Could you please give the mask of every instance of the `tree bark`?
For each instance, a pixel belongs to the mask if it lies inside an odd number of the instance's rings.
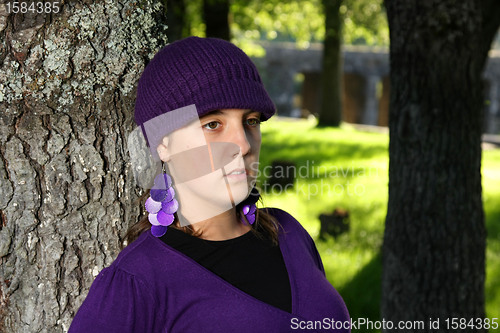
[[[203,19],[205,23],[206,27],[206,36],[224,39],[229,41],[231,37],[230,35],[229,18],[229,6],[230,8],[229,0],[203,0]]]
[[[129,164],[126,150],[127,136],[134,126],[133,115],[136,83],[146,63],[166,41],[163,9],[153,1],[100,1],[70,0],[61,4],[59,13],[9,14],[5,5],[0,6],[0,244],[0,332],[62,332],[67,330],[73,316],[86,296],[89,287],[97,273],[112,262],[118,253],[121,241],[129,224],[136,222],[141,209],[135,201],[139,194]]]
[[[432,332],[458,331],[446,328],[444,319],[453,318],[484,318],[485,243],[485,231],[480,171],[483,97],[481,76],[493,36],[483,27],[493,25],[496,32],[500,23],[499,5],[486,7],[487,1],[471,0],[458,1],[450,0],[385,0],[390,30],[391,91],[389,128],[390,132],[389,199],[383,249],[382,318],[396,322],[402,320],[424,320],[427,331],[429,319],[440,319],[440,328]],[[466,331],[485,331],[468,327]]]
[[[339,10],[343,0],[322,0],[325,16],[325,36],[323,53],[321,103],[318,126],[339,126],[342,118],[342,96],[341,92],[342,64],[341,52],[342,30],[342,19]]]

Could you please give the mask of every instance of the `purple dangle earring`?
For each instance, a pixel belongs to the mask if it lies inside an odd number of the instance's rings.
[[[242,211],[243,215],[241,217],[241,221],[244,225],[248,222],[251,226],[255,221],[256,217],[255,214],[257,209],[256,207],[256,203],[258,200],[260,196],[260,194],[256,188],[255,187],[251,190],[250,195],[239,205],[242,207]],[[244,215],[246,218],[246,222],[245,220]]]
[[[166,233],[168,226],[172,224],[175,218],[174,213],[178,211],[178,201],[174,198],[175,194],[171,178],[163,169],[163,173],[155,177],[154,184],[150,191],[150,196],[145,203],[145,207],[149,214],[148,219],[152,226],[151,229],[153,236],[160,237]]]

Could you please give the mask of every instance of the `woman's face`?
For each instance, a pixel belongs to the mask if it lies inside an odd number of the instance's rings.
[[[166,161],[177,188],[181,201],[186,200],[192,201],[201,198],[211,207],[201,211],[207,212],[213,210],[215,206],[224,211],[241,202],[247,197],[256,180],[261,142],[260,121],[260,113],[252,110],[234,109],[222,109],[207,114],[196,121],[174,132],[164,139],[163,144],[168,154],[159,153],[162,160]]]
[[[205,139],[208,144],[213,143],[232,143],[238,147],[240,156],[243,160],[243,167],[236,159],[224,168],[229,180],[246,179],[249,187],[252,188],[255,182],[257,173],[261,142],[260,121],[260,113],[255,111],[236,109],[224,109],[219,111],[211,112],[200,119]],[[234,167],[240,167],[235,169]]]

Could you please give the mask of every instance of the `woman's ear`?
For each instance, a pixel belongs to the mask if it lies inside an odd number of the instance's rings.
[[[162,141],[158,146],[157,148],[157,152],[160,158],[163,162],[168,162],[170,159],[170,155],[168,147],[168,144],[169,140],[167,136],[165,136]]]

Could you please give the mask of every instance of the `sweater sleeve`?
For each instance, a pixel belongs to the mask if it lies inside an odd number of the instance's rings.
[[[304,241],[306,242],[309,249],[309,253],[310,253],[318,269],[326,276],[322,260],[316,246],[314,241],[310,235],[301,224],[290,215],[289,215],[296,223],[298,228],[302,234]]]
[[[152,332],[156,331],[155,324],[155,305],[156,301],[151,292],[143,282],[138,278],[118,268],[112,266],[101,271],[94,281],[91,287],[88,295],[78,311],[69,329],[69,333],[92,332],[98,333],[103,332],[109,333],[116,332],[124,333],[129,332]]]
[[[327,276],[326,275],[322,261],[322,260],[314,242],[310,236],[308,234],[310,241],[311,250],[315,257],[316,263],[318,267],[323,273],[323,275]]]

